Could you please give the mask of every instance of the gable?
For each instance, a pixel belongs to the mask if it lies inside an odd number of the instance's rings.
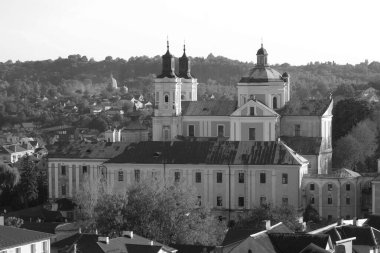
[[[280,116],[276,112],[262,103],[257,100],[249,100],[249,101],[236,110],[231,114],[231,116],[244,117],[266,117],[270,116],[275,117]],[[253,109],[254,111],[253,116],[251,112]]]

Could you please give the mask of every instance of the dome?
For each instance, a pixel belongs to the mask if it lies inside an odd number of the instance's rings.
[[[267,53],[266,49],[263,48],[263,44],[262,44],[260,49],[258,50],[256,55],[268,55],[268,53]]]
[[[283,82],[283,79],[281,74],[277,71],[269,67],[265,66],[266,67],[257,66],[253,68],[250,71],[248,76],[244,77],[243,76],[239,83],[254,83],[273,82]]]

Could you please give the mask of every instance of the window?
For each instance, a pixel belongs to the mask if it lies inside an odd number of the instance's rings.
[[[31,244],[31,253],[36,253],[36,245],[35,244]]]
[[[262,183],[262,184],[266,183],[266,174],[264,173],[260,173],[260,183]]]
[[[218,137],[223,137],[224,135],[224,125],[218,125],[217,127],[217,131]]]
[[[222,199],[222,197],[221,196],[217,196],[217,206],[219,207],[223,206]]]
[[[288,205],[288,197],[282,197],[282,205]]]
[[[255,116],[255,107],[250,107],[250,116]]]
[[[201,206],[201,196],[198,196],[197,199],[197,205],[200,206]]]
[[[170,102],[169,101],[169,95],[166,94],[164,97],[165,104],[166,103]]]
[[[311,183],[309,187],[310,187],[310,191],[314,191],[315,190],[315,186],[314,183]]]
[[[310,204],[315,204],[315,200],[314,195],[311,195],[310,198]]]
[[[194,128],[195,128],[194,125],[188,125],[188,136],[194,136],[194,131],[195,133]]]
[[[64,183],[61,187],[61,193],[62,195],[66,195],[66,186]]]
[[[277,109],[277,97],[273,97],[273,109]]]
[[[240,207],[244,207],[244,197],[239,197],[238,200],[238,206]]]
[[[245,176],[243,172],[240,172],[238,175],[238,182],[240,183],[244,183],[244,176]]]
[[[21,248],[19,247],[20,248],[16,248],[16,253],[21,253]]]
[[[201,183],[201,172],[196,172],[195,175],[195,179],[196,183]]]
[[[140,182],[140,170],[136,170],[134,171],[135,175],[135,182]]]
[[[256,139],[255,136],[255,128],[249,128],[249,140],[255,140]]]
[[[177,184],[180,180],[180,172],[176,171],[178,172],[174,172],[174,180]]]
[[[124,179],[123,171],[119,171],[118,174],[118,181],[123,181]]]
[[[61,168],[61,175],[66,175],[66,166],[62,165]]]
[[[328,184],[328,191],[332,191],[332,184]]]
[[[260,205],[265,205],[266,203],[266,197],[262,196],[260,198]]]
[[[217,172],[217,183],[222,183],[222,177],[223,177],[221,172]]]
[[[350,184],[348,182],[346,185],[346,191],[350,191]]]
[[[296,124],[295,127],[295,136],[300,136],[300,129],[301,131],[300,126],[301,128],[300,124]]]
[[[88,170],[87,166],[82,166],[82,173],[84,174],[88,172]]]
[[[328,197],[328,204],[331,205],[332,203],[332,199],[331,195],[329,196]]]
[[[346,205],[350,205],[350,197],[348,196],[346,196]]]
[[[288,184],[288,174],[286,173],[282,173],[282,184]]]

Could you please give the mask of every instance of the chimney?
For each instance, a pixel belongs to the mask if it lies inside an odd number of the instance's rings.
[[[265,224],[265,228],[266,230],[270,230],[271,228],[271,221],[269,220],[264,220]]]
[[[353,220],[353,226],[357,226],[357,217],[353,217],[352,222]]]
[[[98,234],[98,230],[96,228],[95,230],[95,234],[97,235]]]
[[[0,216],[0,226],[4,226],[4,216]]]
[[[122,236],[129,237],[131,239],[133,239],[133,231],[123,231],[122,234]]]
[[[98,237],[98,242],[104,242],[105,244],[109,244],[109,237]]]
[[[154,245],[154,241],[151,240],[150,243],[151,247],[152,246]]]
[[[78,232],[80,235],[82,233],[81,228],[82,227],[79,227]]]
[[[301,227],[302,232],[306,232],[307,228],[307,226],[306,222],[302,222]]]
[[[344,219],[343,218],[339,218],[337,221],[337,224],[338,226],[343,225],[343,221]]]
[[[76,253],[77,251],[77,244],[75,244],[77,243],[73,244],[73,253]]]

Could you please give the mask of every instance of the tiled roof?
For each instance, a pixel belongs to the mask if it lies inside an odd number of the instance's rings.
[[[289,103],[287,104],[283,107],[277,110],[278,113],[282,116],[322,116],[326,111],[330,105],[332,101],[329,99],[318,100],[312,99],[314,100],[303,100],[298,103]]]
[[[77,246],[77,252],[90,253],[102,253],[104,252],[98,244],[97,245],[99,235],[95,234],[77,233],[73,235],[61,240],[51,244],[51,248],[61,249],[65,249],[69,251],[66,252],[72,252],[73,246],[75,243]]]
[[[353,242],[354,245],[379,246],[380,235],[380,231],[374,228],[370,227],[363,227],[353,226],[347,225],[349,226],[341,226],[336,228],[340,235],[341,235],[342,239],[348,239],[346,238],[356,237],[356,238]]]
[[[228,230],[222,243],[223,246],[231,244],[245,239],[251,235],[252,235],[262,230],[260,229],[239,228],[233,228]],[[269,233],[292,233],[294,232],[281,222],[277,224],[273,226],[272,226],[270,230],[265,230]]]
[[[237,101],[227,101],[213,100],[210,100],[206,101],[184,101],[181,103],[182,111],[182,115],[185,116],[228,116],[232,114],[237,108]]]
[[[138,120],[133,120],[129,122],[127,126],[122,129],[125,130],[123,129],[127,130],[147,130],[147,127],[142,124],[141,124],[140,120],[136,119]]]
[[[312,243],[311,242],[308,246],[303,249],[300,253],[331,253],[331,251],[325,250],[325,249],[318,246]]]
[[[301,136],[297,137],[293,136],[293,137],[286,136],[282,136],[281,139],[283,141],[290,147],[295,151],[303,155],[319,155],[322,139],[321,137],[303,137]]]
[[[56,222],[32,222],[24,221],[23,225],[20,227],[22,228],[35,231],[53,234],[55,234],[55,231],[57,227],[64,223]]]
[[[211,252],[216,248],[212,246],[194,245],[191,245],[175,244],[170,245],[170,246],[178,250],[177,253],[195,253],[193,252],[200,253],[209,253]]]
[[[43,240],[48,239],[53,236],[52,234],[44,233],[18,228],[7,226],[1,226],[0,224],[0,250],[11,248]]]
[[[374,228],[378,230],[380,230],[380,214],[370,214],[366,222],[365,223],[365,224]]]
[[[321,234],[314,235],[308,234],[286,233],[272,233],[268,235],[278,252],[285,253],[293,253],[300,252],[304,249],[311,243],[317,245],[318,247],[325,248],[329,241],[329,235]]]
[[[191,142],[187,141],[165,142],[156,142],[149,141],[145,142],[134,143],[127,147],[123,153],[105,162],[108,163],[132,163],[161,164],[165,163],[172,164],[223,164],[240,165],[244,164],[253,165],[283,165],[287,164],[292,165],[299,165],[307,162],[305,159],[294,152],[281,142],[270,141],[266,142],[262,141],[215,141]]]
[[[343,168],[332,172],[332,175],[335,175],[336,177],[343,178],[354,178],[362,176],[358,173],[349,169]]]
[[[46,209],[41,205],[33,207],[29,208],[23,209],[17,211],[9,212],[5,214],[5,217],[16,217],[21,218],[25,220],[33,219],[34,220],[39,218],[40,219],[47,222],[56,222],[61,221],[64,219],[60,212],[56,211],[51,211]]]
[[[7,152],[11,153],[18,152],[22,152],[27,150],[20,145],[16,144],[11,144],[13,145],[9,145],[3,146],[4,149],[8,151]]]
[[[128,144],[120,142],[111,143],[107,142],[89,143],[78,141],[76,142],[68,143],[57,143],[53,145],[47,147],[49,153],[48,156],[50,158],[70,158],[93,159],[108,159],[113,157],[123,152],[125,148]]]

